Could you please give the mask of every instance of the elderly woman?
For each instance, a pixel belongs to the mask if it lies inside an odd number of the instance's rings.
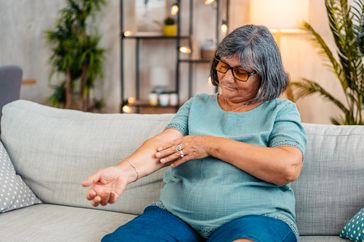
[[[91,186],[86,198],[96,206],[115,202],[128,184],[148,175],[165,166],[172,167],[165,173],[164,180],[165,184],[161,192],[159,201],[147,207],[143,214],[104,237],[102,241],[262,241],[297,241],[298,233],[295,221],[295,197],[289,183],[297,179],[301,171],[306,138],[295,103],[278,98],[287,86],[288,79],[283,67],[279,51],[271,34],[267,28],[262,26],[247,25],[236,29],[224,38],[218,47],[211,68],[211,77],[214,85],[218,87],[218,94],[213,95],[201,94],[190,99],[182,106],[163,132],[149,139],[132,154],[117,165],[100,170],[83,182],[83,186]]]

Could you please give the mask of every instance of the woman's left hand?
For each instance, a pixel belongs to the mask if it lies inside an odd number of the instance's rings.
[[[206,146],[206,142],[207,136],[185,136],[168,143],[161,147],[157,147],[157,153],[155,154],[156,158],[159,158],[161,163],[171,163],[171,167],[176,167],[185,162],[189,160],[197,159],[201,159],[206,157],[209,155]]]

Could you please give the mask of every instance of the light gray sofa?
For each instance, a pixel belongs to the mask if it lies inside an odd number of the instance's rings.
[[[3,110],[1,140],[6,148],[18,173],[42,202],[44,203],[0,214],[0,241],[70,241],[85,242],[100,241],[103,235],[114,230],[120,225],[132,219],[143,210],[145,206],[157,200],[162,183],[163,169],[129,186],[117,203],[105,207],[93,208],[85,198],[86,189],[81,187],[80,182],[97,169],[116,164],[121,159],[129,154],[146,139],[161,131],[171,118],[172,114],[156,115],[124,114],[95,114],[51,108],[30,102],[19,100],[6,105]],[[295,184],[297,221],[301,236],[301,241],[345,241],[338,236],[345,222],[364,206],[364,127],[304,124],[309,139],[305,156],[303,173]]]

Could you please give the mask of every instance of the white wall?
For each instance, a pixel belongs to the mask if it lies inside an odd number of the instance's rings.
[[[50,66],[47,61],[51,54],[50,49],[46,42],[44,31],[52,26],[57,19],[58,11],[65,6],[65,0],[18,0],[14,1],[0,0],[0,65],[17,64],[23,69],[23,79],[36,79],[37,85],[22,86],[21,93],[21,98],[41,103],[44,103],[46,99],[52,93],[48,79],[50,71]],[[108,106],[107,108],[109,112],[117,112],[119,99],[119,62],[119,1],[115,0],[109,0],[107,5],[103,10],[98,18],[99,31],[102,35],[101,46],[107,49],[105,57],[104,72],[104,81],[95,83],[100,91],[97,96],[103,95]],[[133,16],[133,11],[126,9],[129,16]],[[57,83],[57,78],[55,75],[51,83]]]
[[[23,77],[27,79],[36,79],[38,82],[36,86],[22,87],[21,98],[42,102],[44,98],[50,94],[47,81],[48,77],[49,69],[47,62],[48,57],[50,54],[46,47],[43,31],[54,21],[54,17],[59,8],[63,5],[63,1],[52,1],[30,0],[14,1],[0,0],[0,65],[13,64],[21,66],[23,70]]]
[[[319,83],[327,90],[339,99],[343,101],[345,100],[344,96],[338,81],[332,72],[323,64],[322,57],[317,54],[317,50],[314,47],[308,36],[299,36],[295,37],[289,36],[282,39],[281,48],[284,64],[287,70],[290,74],[292,80],[298,80],[303,77],[308,79],[317,81]],[[330,117],[334,117],[340,114],[339,110],[332,104],[317,95],[314,95],[300,100],[297,102],[303,121],[313,123],[330,123]],[[329,29],[328,21],[324,4],[324,1],[310,0],[309,21],[316,31],[320,33],[323,38],[334,53],[336,52],[333,38]]]
[[[64,6],[64,0],[20,0],[14,1],[0,0],[0,65],[15,64],[22,66],[24,73],[24,79],[37,79],[37,84],[33,86],[22,86],[21,98],[43,103],[52,91],[48,86],[48,77],[50,70],[48,59],[50,55],[49,48],[46,43],[43,31],[53,25],[57,15],[57,11]],[[100,94],[105,98],[108,112],[117,112],[119,108],[120,94],[119,75],[120,71],[119,49],[119,0],[108,0],[108,4],[98,17],[99,30],[102,35],[102,46],[107,49],[104,68],[105,72],[104,80],[98,84]],[[281,40],[281,49],[285,66],[291,77],[294,80],[304,77],[315,80],[331,91],[342,97],[340,87],[333,74],[324,67],[322,60],[317,54],[308,40],[301,36],[283,36]],[[149,91],[149,85],[148,77],[151,69],[156,62],[171,67],[171,74],[173,78],[175,44],[155,41],[142,46],[141,54],[143,86],[142,94],[146,96]],[[338,113],[337,109],[319,97],[309,97],[298,102],[298,106],[301,112],[303,121],[318,123],[329,123],[329,117]],[[203,40],[214,36],[215,21],[211,6],[204,6],[201,1],[194,1],[195,7],[195,21],[194,25],[195,35],[194,48],[198,49]],[[333,41],[329,29],[323,0],[310,0],[310,22],[322,35],[333,48]],[[129,39],[126,45],[125,61],[126,69],[126,94],[134,97],[134,69],[135,55],[133,42]],[[248,16],[248,6],[249,0],[231,0],[230,20],[232,29],[247,22]],[[208,65],[195,65],[194,81],[195,93],[204,92],[212,92],[213,88],[207,84],[208,70]],[[134,0],[125,0],[126,4],[125,17],[125,29],[135,29],[135,19]],[[183,101],[186,97],[187,67],[182,67],[182,89],[186,90],[182,94]],[[186,10],[185,4],[182,9]],[[187,15],[183,15],[184,20]]]

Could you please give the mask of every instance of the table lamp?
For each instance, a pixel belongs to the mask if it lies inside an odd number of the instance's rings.
[[[309,15],[308,11],[309,7],[309,0],[251,0],[249,12],[250,12],[250,23],[258,25],[264,25],[268,27],[273,34],[279,47],[280,45],[280,39],[281,35],[292,34],[301,34],[305,32],[299,28],[302,21],[307,21]]]

